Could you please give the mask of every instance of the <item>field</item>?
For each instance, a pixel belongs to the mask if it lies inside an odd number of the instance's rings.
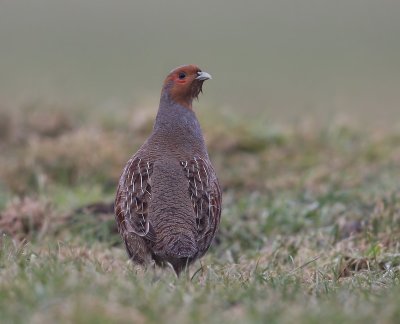
[[[323,1],[295,0],[147,1],[83,1],[0,1],[0,323],[383,323],[400,323],[400,41],[400,1],[350,0]],[[174,66],[195,63],[213,76],[196,108],[223,191],[223,209],[220,230],[209,253],[178,279],[170,269],[138,268],[129,262],[116,229],[112,208],[117,182],[123,166],[152,130],[162,80]]]
[[[336,119],[324,124],[305,119],[295,124],[268,123],[235,114],[203,108],[197,110],[209,148],[209,152],[223,186],[223,213],[219,234],[208,254],[192,266],[187,274],[177,278],[170,269],[140,269],[129,263],[117,233],[110,208],[119,174],[124,164],[151,131],[155,108],[120,109],[117,113],[84,107],[39,102],[2,108],[0,119],[0,228],[2,234],[0,244],[0,310],[2,323],[160,323],[240,323],[280,322],[285,323],[396,323],[400,317],[400,131],[394,128],[362,128],[350,120]]]

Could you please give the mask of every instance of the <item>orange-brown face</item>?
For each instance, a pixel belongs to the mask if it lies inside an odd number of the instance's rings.
[[[202,85],[205,80],[211,79],[211,77],[208,73],[200,71],[200,68],[195,65],[189,65],[175,68],[167,77],[164,82],[164,89],[167,89],[172,100],[192,110],[192,103],[193,99],[198,97],[198,96],[202,91]]]

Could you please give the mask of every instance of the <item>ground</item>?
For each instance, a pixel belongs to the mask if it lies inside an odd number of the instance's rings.
[[[198,111],[210,154],[223,189],[223,210],[220,231],[209,253],[200,261],[192,265],[187,274],[177,278],[170,269],[138,268],[129,262],[118,235],[110,209],[119,175],[125,163],[149,134],[155,112],[153,108],[127,109],[114,112],[36,102],[16,107],[3,107],[0,113],[0,225],[0,310],[2,323],[133,323],[222,323],[253,323],[268,322],[297,323],[396,323],[400,317],[400,130],[393,128],[363,128],[349,120],[335,119],[323,125],[306,119],[287,125],[265,122],[205,108]]]

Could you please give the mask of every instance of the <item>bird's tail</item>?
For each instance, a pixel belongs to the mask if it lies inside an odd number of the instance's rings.
[[[191,235],[184,234],[180,234],[173,239],[171,241],[165,248],[165,254],[171,257],[178,258],[194,258],[198,252],[197,242],[196,242],[195,238]]]

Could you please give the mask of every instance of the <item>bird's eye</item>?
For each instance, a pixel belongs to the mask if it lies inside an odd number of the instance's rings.
[[[182,72],[180,72],[178,76],[178,78],[182,80],[183,79],[186,77],[186,73]]]

